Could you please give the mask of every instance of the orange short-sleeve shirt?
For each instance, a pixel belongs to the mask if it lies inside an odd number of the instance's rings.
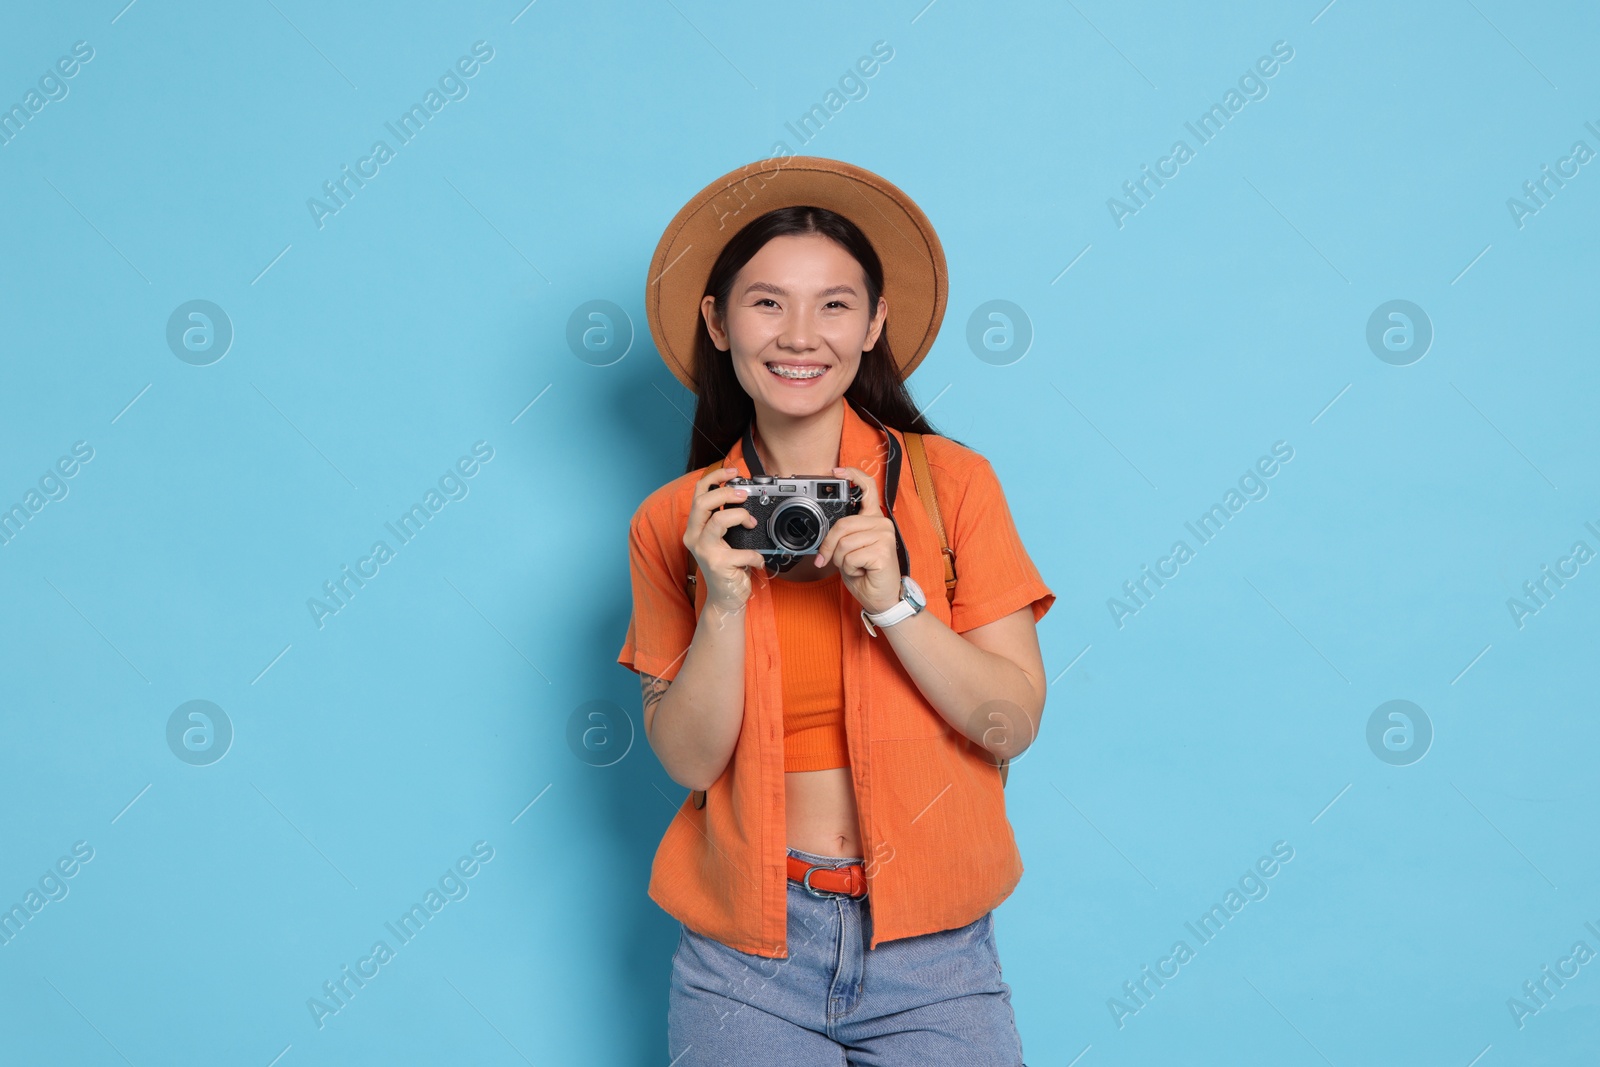
[[[967,925],[1008,898],[1023,873],[996,765],[989,755],[948,724],[921,693],[884,638],[868,635],[859,616],[860,604],[838,583],[846,735],[874,910],[872,944]],[[780,647],[770,582],[758,572],[745,612],[746,664],[744,714],[733,757],[697,809],[687,794],[656,851],[648,895],[686,926],[738,950],[769,957],[786,957],[787,900],[785,793]],[[957,562],[954,600],[947,600],[938,536],[914,486],[910,462],[903,458],[894,511],[915,580],[928,596],[927,610],[960,634],[1029,607],[1037,623],[1055,600],[1021,542],[998,478],[985,457],[941,436],[925,435],[924,440],[942,520]],[[684,587],[689,554],[682,540],[697,472],[688,472],[649,494],[630,521],[629,550],[634,609],[617,662],[637,672],[673,679],[690,647],[706,593],[698,581],[692,606]],[[844,412],[839,462],[874,475],[882,499],[887,471],[883,433],[841,397]],[[738,440],[720,464],[750,475]]]

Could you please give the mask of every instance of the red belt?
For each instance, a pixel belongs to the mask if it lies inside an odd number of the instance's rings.
[[[822,891],[848,896],[857,899],[864,897],[868,889],[864,866],[858,863],[835,868],[812,865],[793,855],[787,855],[788,879],[800,883],[815,895],[820,896]]]

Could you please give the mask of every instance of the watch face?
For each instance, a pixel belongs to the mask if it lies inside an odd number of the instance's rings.
[[[919,608],[925,607],[926,599],[922,591],[915,581],[907,575],[902,577],[902,586],[905,596],[913,601]]]

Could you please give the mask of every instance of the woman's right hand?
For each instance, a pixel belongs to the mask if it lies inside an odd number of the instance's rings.
[[[765,556],[753,549],[733,549],[726,541],[724,533],[734,525],[752,527],[759,521],[743,506],[722,507],[742,504],[748,494],[746,487],[725,485],[718,488],[711,487],[737,474],[737,468],[723,468],[708,473],[697,482],[689,511],[683,542],[694,557],[706,586],[706,602],[726,613],[736,612],[744,606],[752,590],[750,567],[765,568]]]

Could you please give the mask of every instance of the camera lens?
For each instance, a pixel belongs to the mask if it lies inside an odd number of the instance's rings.
[[[771,523],[772,538],[777,547],[790,552],[801,553],[813,550],[821,541],[823,518],[812,506],[805,506],[807,502],[798,500],[782,507],[773,517]]]

